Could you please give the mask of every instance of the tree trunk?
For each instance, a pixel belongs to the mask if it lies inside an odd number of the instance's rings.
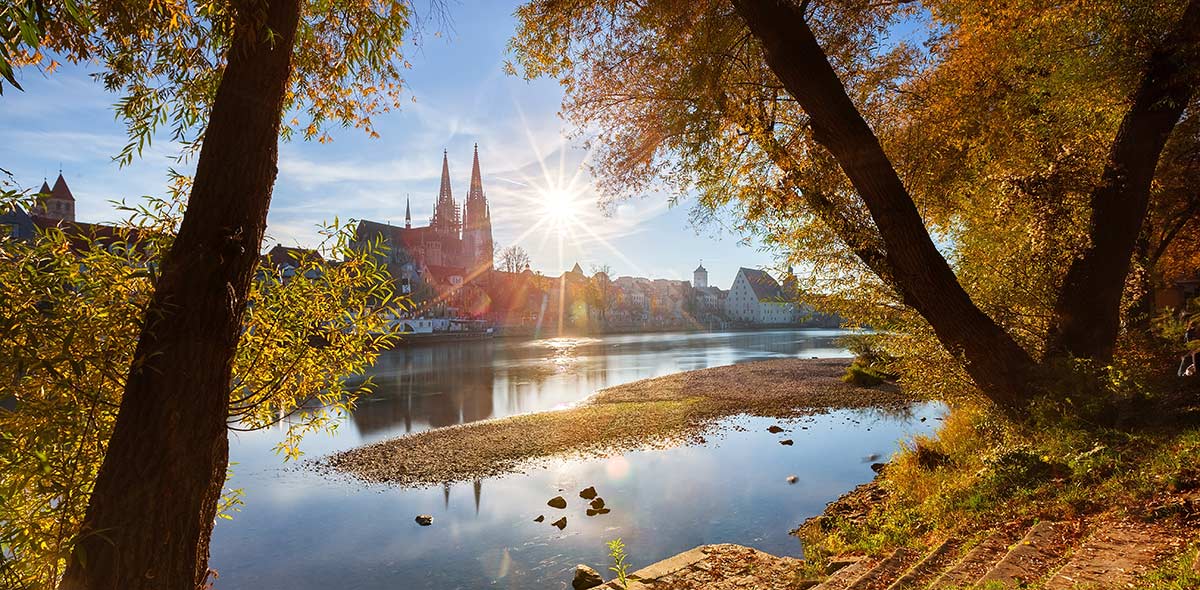
[[[1111,359],[1120,326],[1120,305],[1134,249],[1146,215],[1151,184],[1162,149],[1188,103],[1196,85],[1200,48],[1200,0],[1191,0],[1173,31],[1168,34],[1165,43],[1151,54],[1139,85],[1114,139],[1100,183],[1090,194],[1092,217],[1089,247],[1071,263],[1055,306],[1054,320],[1046,348],[1047,359],[1066,355],[1106,362]]]
[[[1037,366],[1027,352],[973,303],[934,244],[915,205],[874,134],[852,102],[796,4],[785,0],[734,0],[736,10],[765,49],[767,62],[789,93],[808,114],[816,141],[831,152],[865,203],[884,243],[887,264],[895,275],[890,278],[906,303],[920,313],[930,324],[944,348],[962,359],[965,369],[983,393],[1003,409],[1011,411],[1024,405],[1030,396],[1029,382]]]
[[[300,8],[298,0],[269,0],[264,17],[273,37],[248,22],[235,32],[228,54],[228,62],[214,100],[186,213],[174,244],[165,259],[153,301],[146,316],[112,436],[61,588],[68,590],[196,589],[202,586],[206,578],[209,542],[228,463],[227,415],[231,367],[250,284],[255,270],[275,176],[281,115],[291,68],[291,54]],[[239,18],[248,21],[257,13],[258,6],[239,11]]]

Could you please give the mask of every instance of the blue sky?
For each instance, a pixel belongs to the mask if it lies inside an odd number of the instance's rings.
[[[716,223],[697,227],[688,222],[690,202],[669,208],[664,194],[632,195],[607,216],[600,212],[590,178],[584,170],[576,180],[584,207],[577,214],[578,224],[591,231],[558,232],[537,224],[542,187],[575,178],[586,153],[577,143],[564,138],[569,125],[557,116],[562,92],[554,80],[526,81],[503,74],[507,42],[516,25],[512,13],[518,2],[489,1],[449,3],[450,29],[439,38],[427,34],[420,48],[409,46],[403,109],[379,116],[376,121],[381,138],[372,140],[359,130],[336,130],[332,144],[292,141],[281,146],[280,172],[268,221],[266,249],[278,242],[288,245],[310,245],[316,242],[316,224],[326,220],[366,219],[403,224],[405,197],[412,198],[414,224],[427,224],[437,194],[442,150],[448,150],[453,191],[460,204],[467,194],[473,143],[479,143],[484,186],[492,210],[495,241],[503,247],[517,242],[530,252],[534,268],[553,275],[579,261],[585,269],[605,263],[617,274],[687,279],[702,258],[712,284],[728,288],[739,266],[770,266],[773,257],[739,241],[739,237]],[[157,143],[134,164],[121,169],[111,159],[125,143],[123,123],[115,119],[111,105],[117,99],[88,77],[94,67],[65,67],[47,77],[31,70],[20,73],[25,93],[8,88],[0,101],[0,167],[12,171],[21,185],[36,188],[46,176],[52,183],[60,165],[77,199],[77,218],[82,221],[107,221],[119,217],[109,201],[161,194],[175,148],[165,141]]]

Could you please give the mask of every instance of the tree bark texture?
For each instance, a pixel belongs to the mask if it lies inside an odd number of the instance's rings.
[[[1191,98],[1200,74],[1200,0],[1191,0],[1182,16],[1163,44],[1151,53],[1144,72],[1113,142],[1100,182],[1090,195],[1092,214],[1089,246],[1070,265],[1055,305],[1054,320],[1046,348],[1047,358],[1070,356],[1106,362],[1111,359],[1120,328],[1120,305],[1133,253],[1147,213],[1151,185],[1163,147]]]
[[[799,6],[788,0],[733,0],[738,13],[764,47],[768,65],[809,116],[815,140],[831,152],[867,206],[883,240],[887,265],[893,272],[891,279],[904,301],[929,322],[942,345],[962,359],[965,369],[981,391],[1001,408],[1011,411],[1024,405],[1031,395],[1029,382],[1037,367],[1032,358],[1008,333],[976,306],[936,247],[914,203],[871,128],[858,111],[805,20]]]
[[[277,168],[278,137],[300,7],[299,0],[271,0],[239,14],[243,19],[265,6],[265,25],[273,37],[258,26],[241,26],[233,36],[226,67],[213,103],[189,201],[180,230],[164,262],[154,297],[145,319],[115,426],[62,587],[68,590],[196,589],[206,580],[210,536],[228,462],[227,416],[232,363],[250,284],[255,270]]]

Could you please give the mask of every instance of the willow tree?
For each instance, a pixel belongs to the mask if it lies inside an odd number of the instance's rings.
[[[887,329],[902,321],[909,332],[927,332],[987,397],[1014,414],[1031,399],[1040,363],[1071,357],[1107,361],[1116,340],[1123,289],[1162,147],[1191,99],[1197,80],[1200,1],[1123,1],[1071,4],[1015,1],[1001,5],[954,0],[911,2],[733,0],[620,2],[604,0],[532,1],[517,11],[522,25],[511,46],[526,76],[556,76],[566,88],[565,111],[595,143],[597,168],[608,195],[638,193],[651,186],[697,192],[706,207],[733,206],[754,230],[811,268],[827,294],[855,302],[857,316]],[[903,33],[926,27],[932,31],[923,49],[908,42]]]
[[[327,123],[360,126],[373,134],[370,115],[397,104],[400,78],[399,52],[411,12],[402,1],[338,0],[208,0],[200,2],[83,2],[75,0],[30,0],[16,22],[36,23],[46,32],[31,43],[28,35],[3,35],[5,64],[52,69],[53,59],[98,62],[104,68],[99,77],[109,89],[123,93],[117,112],[127,121],[131,140],[121,156],[131,159],[160,131],[198,152],[193,182],[179,231],[161,265],[125,382],[120,408],[63,584],[63,588],[199,588],[207,578],[208,545],[228,462],[227,422],[231,373],[251,281],[255,271],[275,177],[279,136],[295,129],[322,140]]]
[[[174,239],[179,210],[172,201],[150,201],[112,231],[93,233],[51,228],[21,240],[0,238],[0,345],[0,382],[5,383],[0,414],[0,548],[0,588],[56,588],[68,563],[112,432],[145,312],[151,300],[157,275],[153,270]],[[227,428],[237,430],[265,428],[287,420],[277,450],[289,458],[297,457],[299,437],[315,429],[332,429],[358,397],[372,388],[361,374],[393,339],[387,329],[400,301],[391,297],[391,278],[374,248],[349,249],[352,227],[327,226],[318,251],[337,265],[312,256],[292,261],[291,273],[263,263],[253,284],[231,375]],[[33,201],[0,194],[0,212],[31,208]],[[227,490],[219,506],[225,517],[242,502],[236,490]],[[349,378],[359,385],[346,388]]]

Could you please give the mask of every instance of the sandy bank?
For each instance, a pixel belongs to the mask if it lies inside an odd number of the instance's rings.
[[[546,458],[565,455],[600,456],[635,449],[661,447],[697,441],[722,418],[740,414],[785,418],[793,418],[841,408],[900,407],[911,401],[890,384],[868,389],[848,385],[839,380],[848,362],[844,359],[780,359],[705,369],[634,382],[602,390],[581,406],[561,411],[538,413],[433,430],[377,443],[330,456],[315,462],[318,469],[346,473],[368,482],[419,487],[519,472]]]

